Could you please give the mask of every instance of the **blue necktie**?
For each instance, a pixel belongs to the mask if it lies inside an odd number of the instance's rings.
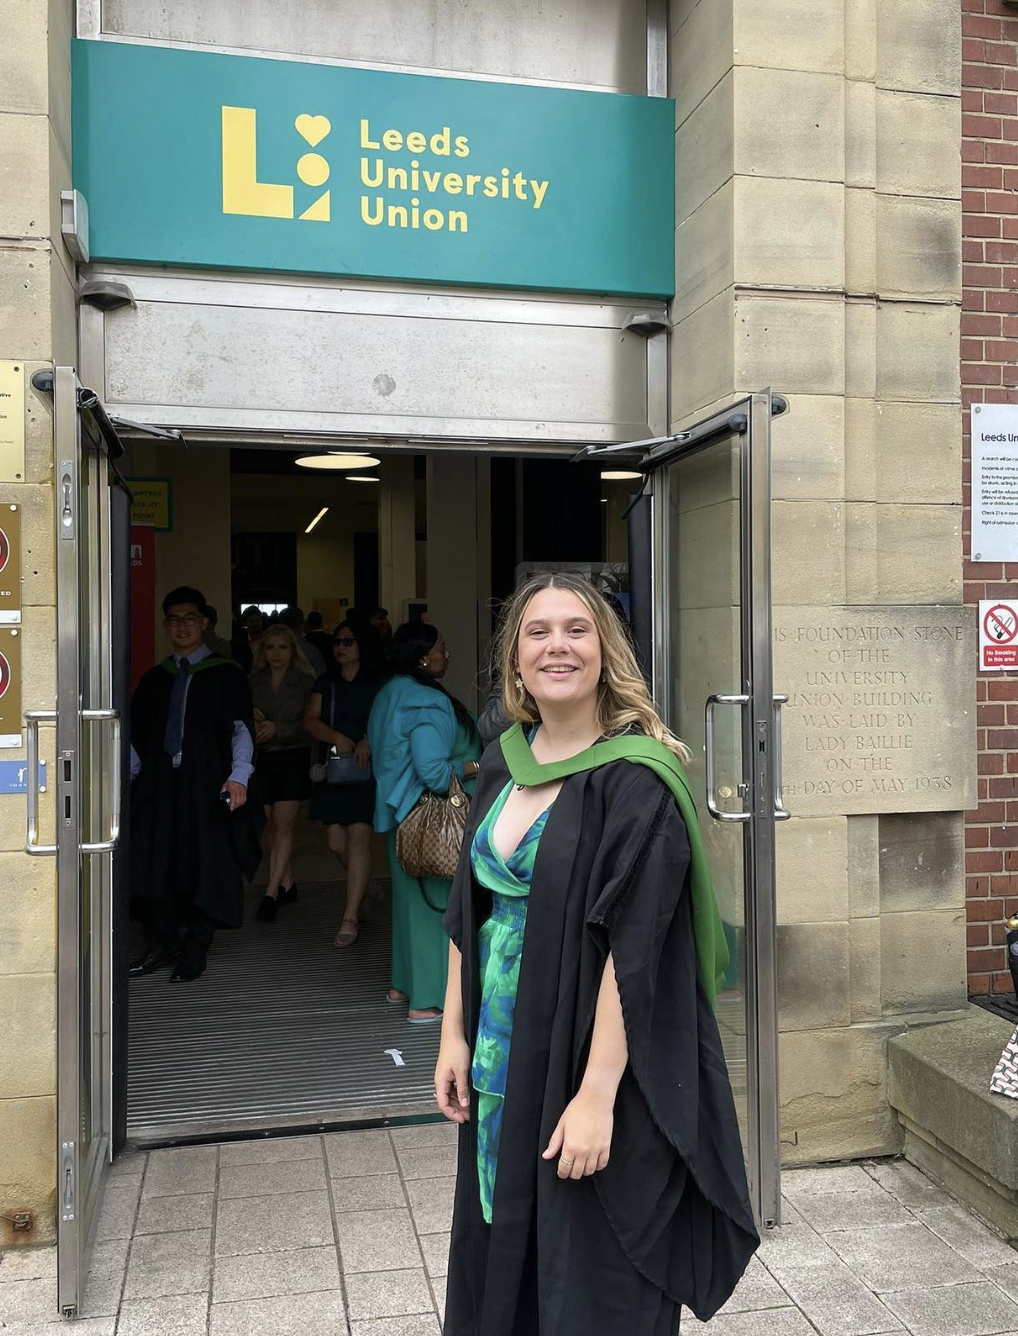
[[[182,749],[185,704],[188,681],[189,660],[184,656],[179,662],[179,673],[174,678],[164,739],[164,749],[171,758],[175,757]]]

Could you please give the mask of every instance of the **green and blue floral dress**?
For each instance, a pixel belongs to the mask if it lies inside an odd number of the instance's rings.
[[[478,1171],[481,1205],[485,1221],[490,1224],[514,1013],[521,961],[530,887],[540,839],[551,808],[537,817],[507,861],[495,849],[491,834],[514,784],[507,784],[478,827],[471,849],[472,869],[477,881],[492,893],[493,910],[478,932],[481,981],[481,1004],[471,1074],[476,1100]]]

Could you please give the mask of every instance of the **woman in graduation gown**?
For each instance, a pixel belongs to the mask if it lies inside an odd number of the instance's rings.
[[[460,1126],[457,1185],[449,1265],[444,1336],[675,1336],[682,1304],[707,1321],[729,1297],[759,1242],[749,1203],[739,1130],[712,1003],[728,957],[681,761],[689,755],[655,713],[627,636],[607,601],[578,576],[540,575],[523,587],[506,613],[500,646],[505,711],[517,723],[485,752],[445,924],[452,941],[436,1090],[439,1108]]]

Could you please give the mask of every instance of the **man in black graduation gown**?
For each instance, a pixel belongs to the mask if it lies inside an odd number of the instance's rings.
[[[163,599],[164,623],[174,652],[142,677],[132,701],[132,800],[131,889],[147,931],[146,952],[130,966],[131,975],[143,975],[175,962],[172,981],[192,981],[204,973],[207,952],[217,926],[240,927],[243,910],[243,878],[253,876],[261,856],[255,812],[246,803],[254,747],[251,690],[246,676],[236,663],[213,654],[203,640],[207,627],[204,597],[198,589],[178,586]]]

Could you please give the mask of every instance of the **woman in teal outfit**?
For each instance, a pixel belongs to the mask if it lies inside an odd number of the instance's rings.
[[[727,967],[727,950],[683,763],[689,754],[657,716],[626,633],[605,599],[578,576],[537,576],[520,590],[506,613],[500,644],[501,693],[512,726],[485,754],[445,922],[451,941],[441,1046],[435,1076],[437,1105],[460,1129],[456,1191],[443,1336],[675,1336],[682,1304],[705,1322],[727,1301],[757,1244],[736,1116],[712,1003]]]
[[[440,1020],[445,990],[448,941],[441,918],[448,904],[451,880],[410,878],[396,858],[396,829],[425,791],[447,794],[454,771],[470,794],[479,767],[480,745],[474,720],[464,706],[446,692],[440,681],[447,671],[450,655],[436,628],[421,622],[400,626],[390,645],[390,663],[394,676],[376,696],[367,728],[377,788],[375,830],[387,834],[392,888],[392,977],[388,997],[392,1003],[408,1002],[408,1021],[419,1024]]]

